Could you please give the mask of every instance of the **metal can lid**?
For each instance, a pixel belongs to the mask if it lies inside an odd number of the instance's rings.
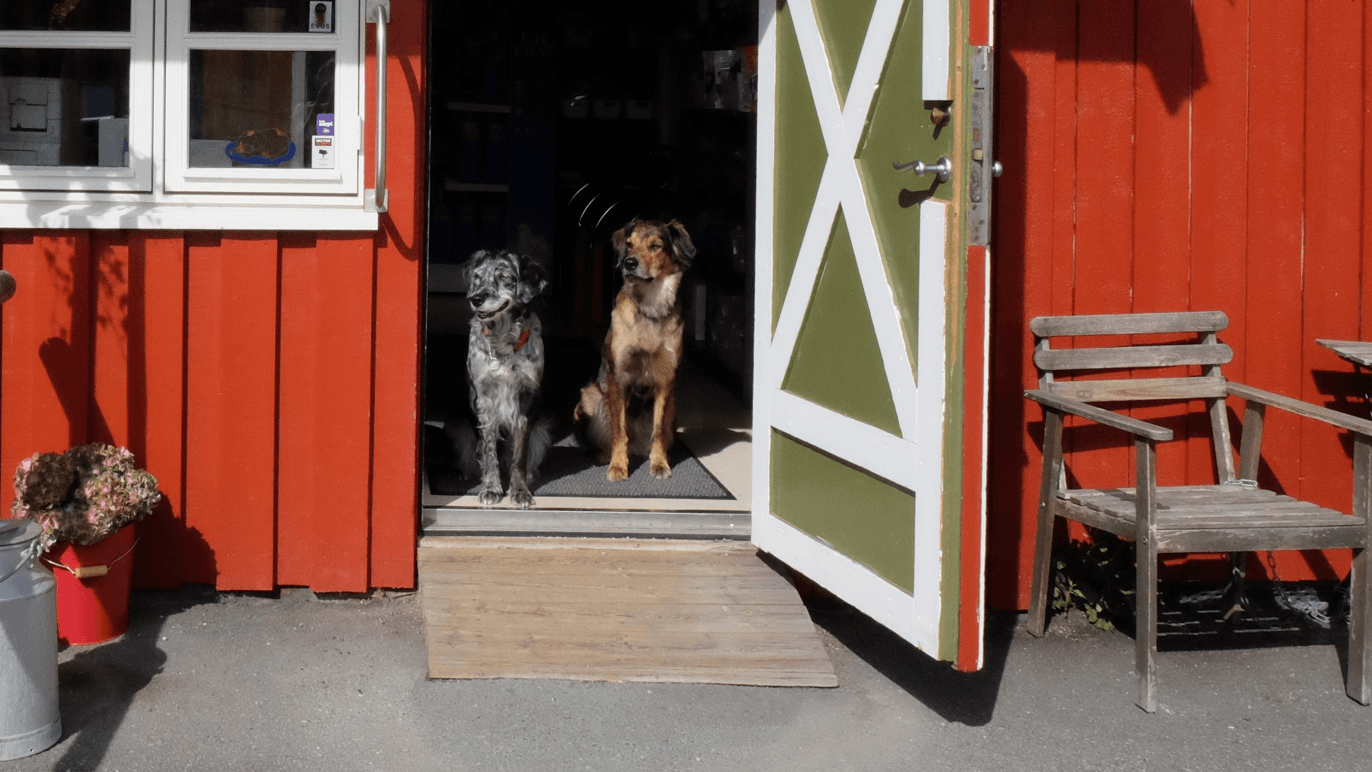
[[[41,527],[35,520],[27,519],[6,519],[0,520],[0,548],[18,544],[24,544],[37,538],[41,532]]]

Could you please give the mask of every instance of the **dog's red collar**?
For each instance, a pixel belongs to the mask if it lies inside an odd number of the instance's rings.
[[[513,353],[518,353],[527,343],[531,334],[531,329],[526,327],[522,329],[518,338],[513,348]],[[482,329],[483,335],[490,336],[490,329],[483,326]]]

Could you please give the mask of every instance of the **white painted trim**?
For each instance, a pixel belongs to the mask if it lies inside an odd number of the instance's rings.
[[[818,275],[840,206],[845,214],[870,315],[902,434],[910,437],[917,429],[916,382],[899,315],[856,162],[856,151],[868,123],[870,110],[900,17],[903,0],[879,0],[872,17],[844,107],[840,110],[838,90],[810,0],[797,0],[791,4],[802,59],[805,66],[828,154],[816,198],[782,307],[773,347],[771,385],[779,388],[789,368],[798,336],[816,287]]]
[[[943,601],[942,570],[943,486],[947,372],[947,285],[949,204],[933,201],[920,205],[921,239],[917,246],[920,278],[916,352],[909,351],[855,157],[903,7],[901,0],[879,0],[843,108],[809,0],[793,0],[789,4],[828,156],[773,334],[771,327],[775,239],[776,35],[773,3],[763,0],[760,5],[757,269],[755,333],[753,541],[927,652],[938,655]],[[771,436],[774,429],[914,493],[914,596],[900,590],[865,567],[771,514]],[[781,390],[822,268],[823,259],[840,207],[844,213],[900,427],[899,437]],[[944,93],[947,87],[948,7],[937,0],[927,5],[943,6]]]
[[[0,203],[0,228],[223,230],[322,231],[375,231],[379,226],[378,214],[363,212],[360,203],[355,206],[321,206],[318,201],[291,205],[270,201],[258,206],[193,204],[180,205],[148,203],[41,201]]]
[[[772,426],[804,443],[908,490],[917,492],[925,489],[920,481],[928,475],[921,473],[921,456],[916,444],[784,391],[776,391],[771,396]]]
[[[917,483],[915,528],[914,583],[917,599],[933,598],[933,603],[920,608],[920,613],[932,615],[936,622],[941,601],[942,577],[942,541],[944,489],[943,478],[946,429],[947,335],[946,267],[949,260],[947,238],[950,205],[937,200],[930,200],[920,204],[919,269],[918,374],[921,385],[918,396],[918,409],[921,420],[914,442],[920,451],[919,477]]]
[[[838,88],[824,41],[815,18],[810,0],[795,0],[790,6],[798,43],[825,144],[831,154],[838,152],[842,154],[850,133],[845,130],[843,110],[840,106]],[[853,146],[849,145],[846,149],[850,155]]]
[[[772,353],[771,384],[774,388],[780,388],[789,368],[801,327],[805,318],[816,285],[825,250],[829,242],[840,199],[838,186],[827,181],[839,173],[833,163],[826,163],[802,240],[796,262],[782,304],[771,346]],[[769,268],[773,264],[769,254]]]
[[[758,91],[756,177],[754,294],[752,436],[752,523],[771,512],[771,383],[774,248],[776,103],[777,69],[775,14],[776,4],[771,0],[759,0]]]
[[[131,163],[125,167],[85,167],[65,166],[43,167],[0,164],[0,191],[71,191],[88,190],[146,192],[152,190],[153,110],[156,81],[152,59],[145,53],[155,49],[154,24],[139,24],[140,19],[153,19],[154,0],[132,0],[130,7],[131,28],[128,32],[0,31],[0,39],[8,48],[128,50],[129,54],[128,152]]]
[[[952,31],[951,24],[951,0],[923,0],[922,100],[951,101],[950,56]]]
[[[990,291],[991,283],[991,246],[983,247],[984,259],[982,268],[984,280],[981,301],[982,321],[981,394],[981,433],[980,476],[981,504],[978,511],[980,536],[980,547],[976,569],[981,578],[977,600],[977,630],[985,631],[986,566],[989,475],[988,465],[990,400],[989,396],[991,328]],[[976,635],[976,667],[979,671],[984,666],[984,635]],[[966,571],[968,567],[963,560],[961,571]]]
[[[166,74],[165,106],[161,115],[166,127],[165,153],[160,160],[165,189],[175,192],[198,192],[287,194],[291,193],[349,195],[360,191],[362,177],[363,109],[365,26],[362,22],[362,3],[357,0],[341,0],[335,4],[335,32],[327,35],[307,33],[189,33],[189,8],[185,3],[168,2],[167,39],[163,58]],[[336,165],[333,169],[282,168],[234,168],[191,165],[192,143],[189,137],[190,91],[190,52],[194,50],[261,50],[294,52],[295,85],[302,85],[305,52],[332,51],[335,55],[334,105]],[[298,129],[297,158],[307,159],[312,126],[305,125],[302,110],[292,116],[292,133]],[[222,145],[215,145],[214,158],[223,163]]]
[[[846,191],[844,210],[868,309],[881,355],[883,369],[892,398],[902,436],[912,438],[920,425],[917,404],[918,388],[904,333],[905,323],[899,311],[885,260],[897,258],[895,254],[883,254],[855,164],[844,170],[850,187]]]
[[[777,556],[794,569],[846,601],[860,611],[928,653],[937,655],[939,630],[936,615],[931,626],[927,616],[911,612],[916,599],[878,575],[869,568],[847,557],[832,547],[775,516],[767,515],[762,517],[754,516],[752,525],[753,541],[761,550]]]

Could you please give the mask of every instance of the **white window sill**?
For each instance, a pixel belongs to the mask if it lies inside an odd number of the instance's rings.
[[[0,201],[0,228],[71,229],[335,231],[376,231],[380,225],[378,213],[363,211],[360,197],[347,199],[347,204],[311,202],[296,199],[288,202],[262,196],[261,202],[181,203],[155,203],[136,201]]]

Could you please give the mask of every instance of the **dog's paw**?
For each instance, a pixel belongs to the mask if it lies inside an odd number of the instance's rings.
[[[481,490],[478,494],[478,499],[479,503],[485,506],[492,506],[497,504],[503,499],[503,492],[498,488],[490,488],[488,487]]]
[[[528,509],[532,507],[534,503],[534,498],[530,491],[525,487],[520,489],[512,489],[510,493],[512,503],[523,509]]]
[[[650,471],[654,477],[660,479],[666,479],[671,477],[672,473],[670,464],[665,461],[655,461],[651,463]]]
[[[627,467],[627,463],[611,463],[607,472],[607,480],[617,482],[629,479],[629,472]]]

